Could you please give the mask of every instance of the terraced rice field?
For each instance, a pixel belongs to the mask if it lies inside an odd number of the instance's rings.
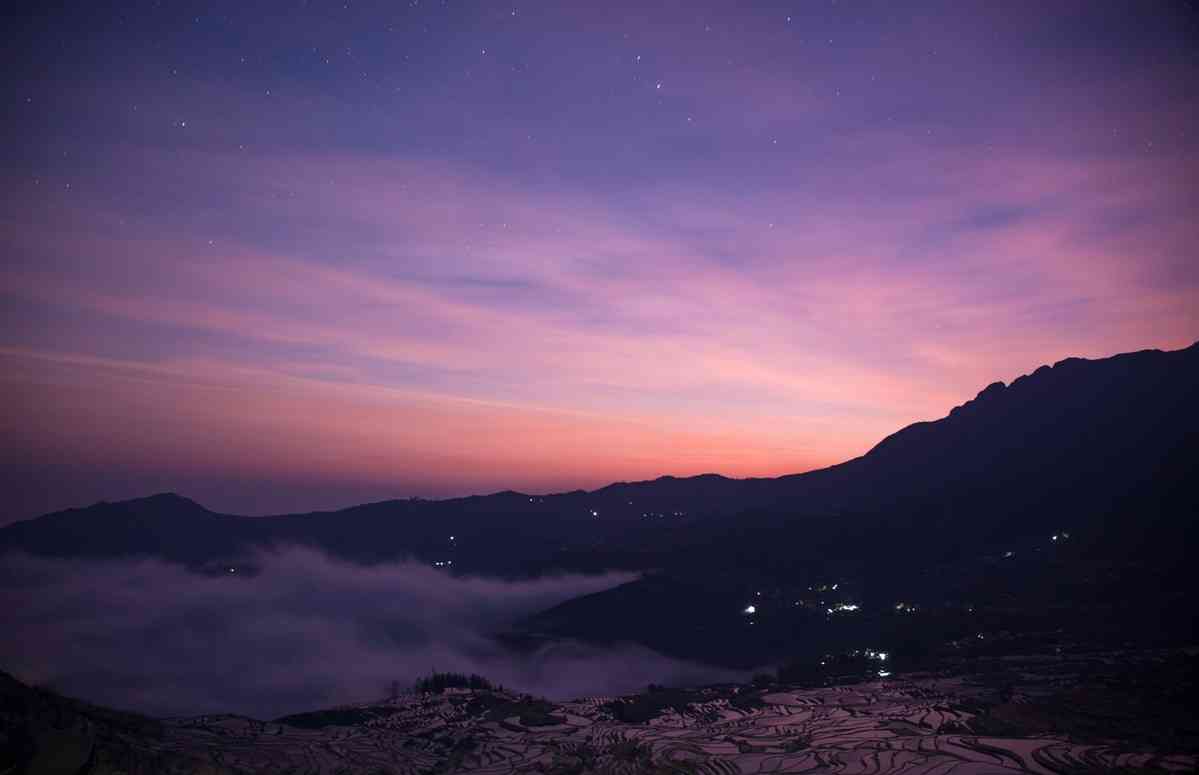
[[[919,676],[839,687],[810,689],[714,687],[689,694],[689,702],[674,702],[640,723],[618,720],[620,706],[603,697],[552,704],[501,692],[450,691],[434,695],[407,695],[391,701],[296,717],[292,723],[264,722],[230,716],[211,716],[168,721],[160,739],[136,745],[174,771],[281,773],[532,773],[756,773],[905,773],[927,775],[950,773],[1061,773],[1127,771],[1194,772],[1199,764],[1194,754],[1156,751],[1131,743],[1074,739],[1068,734],[995,735],[995,706],[1017,711],[1068,678],[1037,673],[1021,672],[1028,686],[1007,690],[1001,702],[993,684],[968,677]]]

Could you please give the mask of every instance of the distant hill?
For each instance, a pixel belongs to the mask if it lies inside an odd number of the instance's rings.
[[[1099,360],[1066,359],[1005,384],[996,382],[940,420],[913,424],[887,437],[863,456],[823,470],[771,479],[731,479],[714,475],[612,484],[601,489],[542,496],[513,492],[437,501],[397,499],[338,511],[249,518],[214,513],[181,496],[167,494],[64,511],[0,528],[0,550],[64,557],[154,556],[215,570],[233,561],[243,565],[252,549],[292,543],[315,546],[351,561],[369,563],[408,557],[456,572],[503,576],[620,568],[654,572],[633,585],[568,603],[529,622],[529,634],[640,641],[670,653],[745,665],[784,651],[817,630],[827,635],[828,604],[855,602],[861,608],[834,617],[848,642],[893,626],[870,617],[907,600],[942,611],[971,606],[992,611],[1062,610],[1113,637],[1140,620],[1165,615],[1167,623],[1135,635],[1181,631],[1179,613],[1195,608],[1176,591],[1189,586],[1199,492],[1199,350],[1198,344],[1176,352],[1142,351]],[[741,611],[760,597],[762,611],[749,618]],[[793,610],[788,619],[773,618],[783,603]],[[837,595],[815,590],[837,582]]]

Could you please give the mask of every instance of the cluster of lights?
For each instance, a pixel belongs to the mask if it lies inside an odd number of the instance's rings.
[[[435,561],[433,564],[434,567],[441,567],[452,566],[453,562],[452,560],[448,560],[444,561]]]
[[[840,612],[854,612],[859,610],[860,606],[854,603],[839,603],[834,606],[826,609],[829,615]]]
[[[863,653],[867,658],[885,663],[889,658],[889,653],[885,651],[879,651],[871,649],[866,649]],[[891,672],[881,667],[877,671],[878,677],[885,678],[890,676]]]
[[[851,651],[849,656],[858,657],[862,657],[882,663],[888,662],[889,657],[889,653],[885,651],[869,649]],[[885,678],[890,676],[892,673],[881,666],[875,670],[878,677]],[[820,666],[826,666],[828,661],[831,657],[826,654],[824,659],[819,662]]]
[[[758,610],[756,604],[748,604],[742,611],[743,615],[751,616],[755,614]],[[762,597],[762,591],[755,591],[755,597]]]
[[[919,609],[918,605],[900,601],[894,605],[894,611],[902,613],[916,613]]]

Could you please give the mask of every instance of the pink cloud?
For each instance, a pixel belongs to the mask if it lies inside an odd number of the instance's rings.
[[[1008,379],[1065,356],[1189,344],[1199,329],[1193,272],[1176,282],[1178,246],[1199,236],[1176,206],[1193,189],[1190,156],[1170,165],[1130,158],[1062,159],[1011,146],[988,156],[916,148],[902,135],[869,143],[877,155],[856,181],[830,169],[732,203],[717,192],[669,183],[640,193],[635,206],[569,187],[539,188],[461,166],[420,159],[302,156],[255,159],[215,152],[139,155],[148,189],[188,185],[226,192],[230,209],[195,222],[166,218],[87,190],[27,189],[7,245],[18,259],[0,273],[0,288],[11,298],[88,321],[47,332],[16,325],[0,341],[15,369],[4,385],[7,404],[27,409],[9,422],[19,445],[46,459],[250,472],[372,482],[430,482],[456,492],[507,486],[542,489],[674,473],[778,474],[833,463],[864,451],[901,424],[939,416],[993,379]],[[1095,234],[1113,212],[1154,213]]]

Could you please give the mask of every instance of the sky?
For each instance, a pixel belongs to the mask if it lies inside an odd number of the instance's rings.
[[[780,475],[825,466],[860,454],[905,423],[940,417],[994,380],[1008,380],[1065,357],[1184,347],[1199,338],[1199,133],[1199,7],[1193,2],[641,2],[633,3],[295,2],[26,4],[9,20],[15,42],[3,52],[0,217],[0,523],[88,503],[176,490],[214,509],[253,514],[337,507],[394,497],[441,497],[498,490],[555,491],[672,474]]]

